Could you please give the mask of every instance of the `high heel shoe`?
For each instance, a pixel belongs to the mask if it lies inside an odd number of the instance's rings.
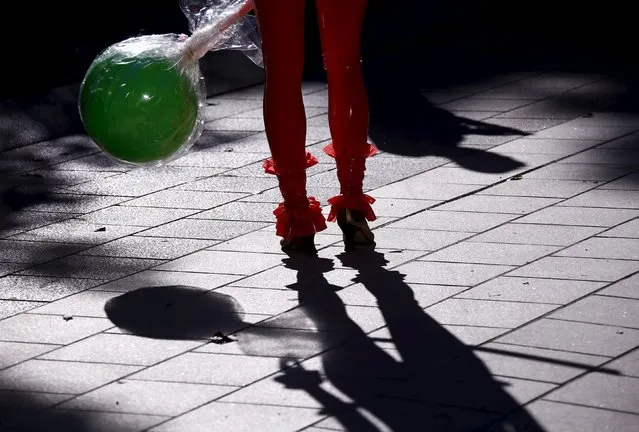
[[[293,237],[289,239],[282,239],[280,243],[282,251],[286,253],[297,253],[302,254],[308,256],[317,256],[317,250],[314,241],[314,235],[305,236]]]
[[[346,252],[354,251],[357,246],[370,246],[374,247],[376,245],[373,232],[370,229],[363,212],[354,210],[344,209],[338,212],[336,220],[338,225],[343,233],[343,239]]]

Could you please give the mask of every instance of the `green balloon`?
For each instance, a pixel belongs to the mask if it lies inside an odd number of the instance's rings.
[[[97,57],[90,67],[81,86],[79,106],[82,120],[88,134],[103,151],[121,162],[143,165],[156,164],[171,158],[187,148],[199,137],[199,113],[202,91],[198,66],[194,65],[188,71],[178,64],[175,52],[176,43],[167,38],[146,38],[131,39],[110,47]]]

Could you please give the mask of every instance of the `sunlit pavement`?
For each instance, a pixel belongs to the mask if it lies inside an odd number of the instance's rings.
[[[262,117],[260,86],[212,99],[206,109],[207,131],[190,153],[162,168],[129,170],[113,163],[82,134],[42,142],[36,124],[29,139],[20,127],[3,136],[0,170],[4,182],[0,213],[0,431],[378,431],[639,432],[639,115],[616,111],[615,101],[626,89],[604,76],[558,73],[512,73],[452,88],[423,91],[424,101],[447,120],[446,145],[400,136],[383,124],[371,127],[381,153],[368,160],[366,187],[375,199],[377,248],[344,255],[339,229],[333,224],[315,238],[320,250],[319,259],[290,258],[279,251],[272,212],[280,198],[275,179],[260,168],[268,153]],[[309,149],[321,162],[308,170],[308,191],[324,203],[337,189],[334,161],[320,151],[330,141],[325,84],[305,85]],[[422,121],[424,132],[442,127],[433,116]]]

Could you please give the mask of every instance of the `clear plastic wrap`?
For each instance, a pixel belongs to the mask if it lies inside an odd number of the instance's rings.
[[[236,50],[241,51],[257,65],[263,68],[263,62],[261,42],[255,17],[248,14],[252,7],[252,0],[180,0],[180,6],[189,23],[189,28],[192,33],[189,44],[195,45],[202,41],[201,48],[204,52],[219,50]]]
[[[251,8],[251,0],[180,0],[193,32],[191,36],[170,34],[134,37],[110,46],[99,55],[90,66],[81,85],[79,103],[80,114],[87,133],[104,152],[119,163],[138,166],[160,166],[183,155],[201,135],[203,128],[202,108],[206,97],[204,81],[199,66],[199,59],[210,51],[229,49],[241,50],[258,65],[262,65],[261,47],[255,23],[247,15]]]

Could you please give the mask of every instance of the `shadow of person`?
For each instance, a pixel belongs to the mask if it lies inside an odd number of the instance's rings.
[[[479,149],[459,146],[467,135],[476,135],[494,137],[501,136],[514,138],[530,135],[520,130],[461,117],[434,105],[428,101],[421,91],[421,81],[428,79],[428,74],[416,77],[421,66],[410,59],[398,55],[391,57],[387,56],[364,61],[364,74],[368,92],[370,107],[370,117],[369,134],[372,140],[380,150],[393,154],[412,157],[438,156],[447,158],[465,168],[480,172],[503,173],[522,167],[523,163],[511,157]]]
[[[519,412],[516,424],[502,423],[496,429],[494,425],[491,431],[533,431],[542,432],[541,426],[521,408],[515,399],[504,389],[509,385],[495,379],[479,358],[474,355],[471,349],[449,332],[426,313],[418,303],[411,288],[404,281],[404,274],[383,268],[388,263],[383,254],[372,250],[362,250],[355,254],[342,254],[337,257],[345,267],[356,269],[358,274],[354,281],[360,283],[373,295],[382,314],[392,341],[403,361],[403,366],[413,385],[413,390],[418,400],[434,409],[444,407],[451,409],[445,415],[448,430],[463,431],[480,429],[470,414],[482,414],[478,419],[483,427],[486,421],[491,423],[514,412]]]
[[[478,358],[473,355],[470,349],[425,313],[415,299],[412,290],[404,283],[402,274],[384,269],[386,261],[381,253],[369,251],[353,254],[343,254],[338,257],[344,266],[358,270],[358,277],[353,281],[363,284],[375,297],[397,351],[380,347],[349,317],[347,309],[337,293],[336,287],[328,283],[323,275],[334,267],[328,259],[321,266],[306,259],[285,259],[286,266],[297,271],[297,282],[289,287],[298,291],[300,305],[308,318],[327,333],[335,332],[345,336],[348,342],[322,353],[320,372],[328,382],[353,402],[339,402],[320,388],[321,376],[298,365],[284,369],[278,380],[290,388],[303,389],[322,404],[325,412],[349,431],[477,431],[489,426],[502,417],[519,409],[519,405],[504,389],[504,384],[497,382]],[[542,429],[530,415],[518,415],[516,424],[506,423],[493,431],[515,431],[542,432]]]

